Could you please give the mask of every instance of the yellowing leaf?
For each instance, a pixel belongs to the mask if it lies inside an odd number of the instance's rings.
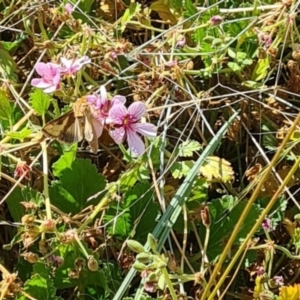
[[[167,5],[166,5],[164,0],[159,0],[154,2],[150,5],[150,9],[157,12],[163,21],[171,23],[173,25],[177,24],[177,20],[175,16],[172,13]]]
[[[12,116],[13,110],[12,105],[11,105],[9,100],[5,92],[1,90],[0,91],[0,117],[1,119],[10,120]]]
[[[284,218],[283,223],[284,226],[287,231],[292,238],[294,236],[294,232],[296,228],[297,227],[296,222],[293,222],[287,218]]]
[[[200,143],[196,141],[190,140],[192,141],[185,141],[181,144],[179,145],[178,150],[178,155],[182,157],[192,157],[194,153],[195,152],[201,150],[202,147]]]
[[[138,14],[141,8],[141,4],[137,3],[130,3],[130,4],[129,8],[126,9],[124,13],[122,18],[121,19],[121,31],[124,31],[126,27],[127,22],[128,22],[137,14]]]
[[[280,288],[279,296],[278,300],[299,300],[300,298],[300,285],[298,284],[294,284],[294,286],[284,286]]]
[[[230,162],[227,161],[218,157],[213,156],[209,156],[200,168],[200,172],[203,176],[209,180],[215,179],[219,180],[223,182],[229,182],[233,180],[234,178],[234,172],[231,166]]]

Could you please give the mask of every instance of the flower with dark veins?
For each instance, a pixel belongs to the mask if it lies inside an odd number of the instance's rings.
[[[141,135],[149,137],[155,137],[157,132],[157,128],[153,124],[149,123],[140,123],[140,119],[145,115],[146,111],[146,105],[139,101],[130,105],[128,109],[123,104],[119,104],[115,105],[110,109],[107,121],[108,124],[112,124],[113,129],[109,132],[111,136],[117,144],[121,144],[127,138],[128,145],[130,150],[134,156],[140,156],[145,150],[145,146],[140,136]]]
[[[108,117],[109,111],[114,105],[121,104],[125,104],[126,100],[127,99],[123,96],[119,95],[114,96],[111,100],[108,100],[107,94],[106,90],[104,86],[100,86],[100,95],[98,94],[90,95],[86,96],[88,102],[92,109],[92,113],[94,117],[97,121],[98,122],[96,127],[95,128],[97,132],[97,136],[101,136],[104,127],[106,122],[106,120]]]

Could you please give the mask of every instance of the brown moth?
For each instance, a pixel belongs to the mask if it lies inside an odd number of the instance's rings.
[[[50,121],[43,127],[42,131],[45,136],[52,138],[64,143],[76,143],[82,141],[84,138],[89,144],[93,153],[97,153],[98,149],[98,139],[95,127],[94,126],[93,118],[91,108],[88,104],[85,97],[80,97],[74,104],[72,110],[55,119]]]

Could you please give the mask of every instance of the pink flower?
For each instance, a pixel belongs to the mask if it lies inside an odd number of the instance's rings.
[[[184,36],[182,36],[177,40],[176,44],[176,48],[177,47],[181,48],[185,46],[186,42],[186,40]]]
[[[128,109],[123,104],[119,104],[115,105],[110,109],[108,118],[107,119],[107,123],[112,124],[115,130],[110,130],[110,135],[118,145],[125,140],[126,136],[128,144],[131,151],[134,156],[139,156],[144,152],[145,148],[144,144],[139,134],[144,135],[150,137],[155,137],[157,129],[153,124],[147,123],[139,123],[140,119],[146,112],[146,107],[143,103],[138,101],[130,105]]]
[[[61,69],[59,65],[51,63],[37,63],[35,68],[37,73],[42,77],[40,78],[36,78],[32,79],[31,84],[33,86],[43,89],[45,93],[51,93],[59,89],[60,85],[61,75]]]
[[[74,60],[72,59],[70,60],[63,57],[61,57],[61,65],[62,65],[61,69],[61,73],[64,75],[72,75],[79,71],[83,66],[90,63],[91,61],[89,57],[88,56],[84,56],[82,57]]]
[[[266,219],[262,222],[261,226],[262,224],[263,229],[264,229],[270,232],[274,230],[274,228],[272,226],[272,220],[269,218],[264,218]]]
[[[64,8],[68,15],[71,15],[73,11],[73,6],[69,3],[67,3],[64,7]]]
[[[103,131],[104,126],[109,113],[109,111],[114,105],[119,104],[125,104],[126,100],[127,99],[123,96],[119,95],[114,96],[111,100],[108,100],[106,90],[104,86],[100,86],[100,95],[95,94],[93,95],[89,95],[85,98],[87,98],[87,102],[91,105],[93,114],[97,121],[97,126],[95,126],[97,132],[97,136],[100,137]]]
[[[220,25],[218,24],[222,23],[223,19],[221,16],[217,15],[213,16],[210,20],[210,24],[213,26]]]
[[[30,169],[26,162],[21,160],[18,160],[14,173],[14,177],[17,178],[23,177],[28,180],[29,180],[29,173]]]

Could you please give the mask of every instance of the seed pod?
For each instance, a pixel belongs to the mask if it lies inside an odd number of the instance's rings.
[[[91,255],[92,256],[89,256],[88,262],[87,266],[88,264],[88,269],[93,272],[97,271],[99,267],[97,260]]]

